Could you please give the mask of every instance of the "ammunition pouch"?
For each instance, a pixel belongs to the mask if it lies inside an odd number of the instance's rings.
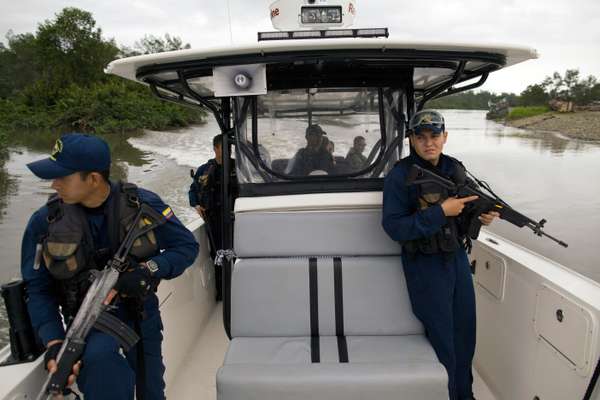
[[[455,221],[450,221],[449,223],[443,226],[439,232],[431,236],[424,238],[407,241],[402,243],[403,250],[410,254],[420,253],[425,254],[452,253],[461,247],[456,227]]]
[[[85,251],[81,245],[82,241],[82,231],[78,232],[65,232],[54,235],[43,242],[43,255],[45,264],[53,277],[58,280],[66,280],[72,278],[85,268],[88,262],[85,255]]]

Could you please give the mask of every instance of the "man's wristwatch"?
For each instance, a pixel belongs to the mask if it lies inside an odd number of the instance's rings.
[[[153,260],[149,260],[144,263],[147,269],[150,271],[151,275],[153,275],[158,271],[159,267],[159,265]]]

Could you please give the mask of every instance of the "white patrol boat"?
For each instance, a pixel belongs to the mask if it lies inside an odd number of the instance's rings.
[[[408,119],[432,99],[481,86],[492,72],[538,56],[530,47],[410,42],[389,39],[386,28],[360,29],[350,27],[357,9],[355,0],[278,0],[270,6],[271,19],[277,31],[259,33],[257,44],[169,52],[115,60],[105,71],[147,85],[161,99],[210,110],[225,135],[224,161],[231,151],[235,155],[239,195],[233,202],[230,185],[223,185],[226,200],[223,224],[225,235],[222,252],[224,279],[222,305],[214,301],[214,275],[205,227],[199,219],[188,226],[202,245],[199,258],[180,278],[162,283],[159,290],[164,327],[164,353],[168,397],[176,399],[260,400],[320,399],[447,400],[447,375],[426,338],[421,324],[413,315],[402,270],[399,244],[392,241],[381,228],[383,177],[407,151],[404,138]],[[470,255],[477,300],[477,349],[474,362],[475,396],[478,400],[599,400],[598,383],[600,347],[600,285],[568,268],[494,234],[482,230]],[[45,376],[40,359],[0,367],[0,399],[26,399],[37,395]],[[301,149],[312,145],[308,126],[319,125],[318,141],[329,157],[325,162],[308,157]],[[357,165],[349,156],[356,137],[362,137],[367,146]],[[11,360],[11,348],[1,350],[0,360]],[[225,177],[232,166],[225,162]]]

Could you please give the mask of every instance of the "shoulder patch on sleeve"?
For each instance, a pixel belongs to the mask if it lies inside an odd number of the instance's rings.
[[[162,215],[166,218],[164,219],[170,219],[174,214],[171,208],[169,207],[166,208],[166,209],[162,211]]]

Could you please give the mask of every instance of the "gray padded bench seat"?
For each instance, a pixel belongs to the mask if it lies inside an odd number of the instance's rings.
[[[347,337],[350,363],[339,363],[337,356],[337,341],[335,337],[321,337],[321,363],[311,363],[310,338],[237,338],[232,341],[223,366],[217,376],[217,391],[219,399],[272,400],[278,399],[347,400],[352,399],[439,400],[448,398],[446,374],[426,339],[421,335],[383,337]]]
[[[222,400],[448,400],[447,374],[424,335],[423,327],[412,312],[401,261],[399,245],[391,240],[381,229],[381,209],[344,209],[320,211],[257,211],[236,213],[234,242],[237,259],[231,274],[230,321],[231,342],[223,364],[217,374],[217,399]]]

